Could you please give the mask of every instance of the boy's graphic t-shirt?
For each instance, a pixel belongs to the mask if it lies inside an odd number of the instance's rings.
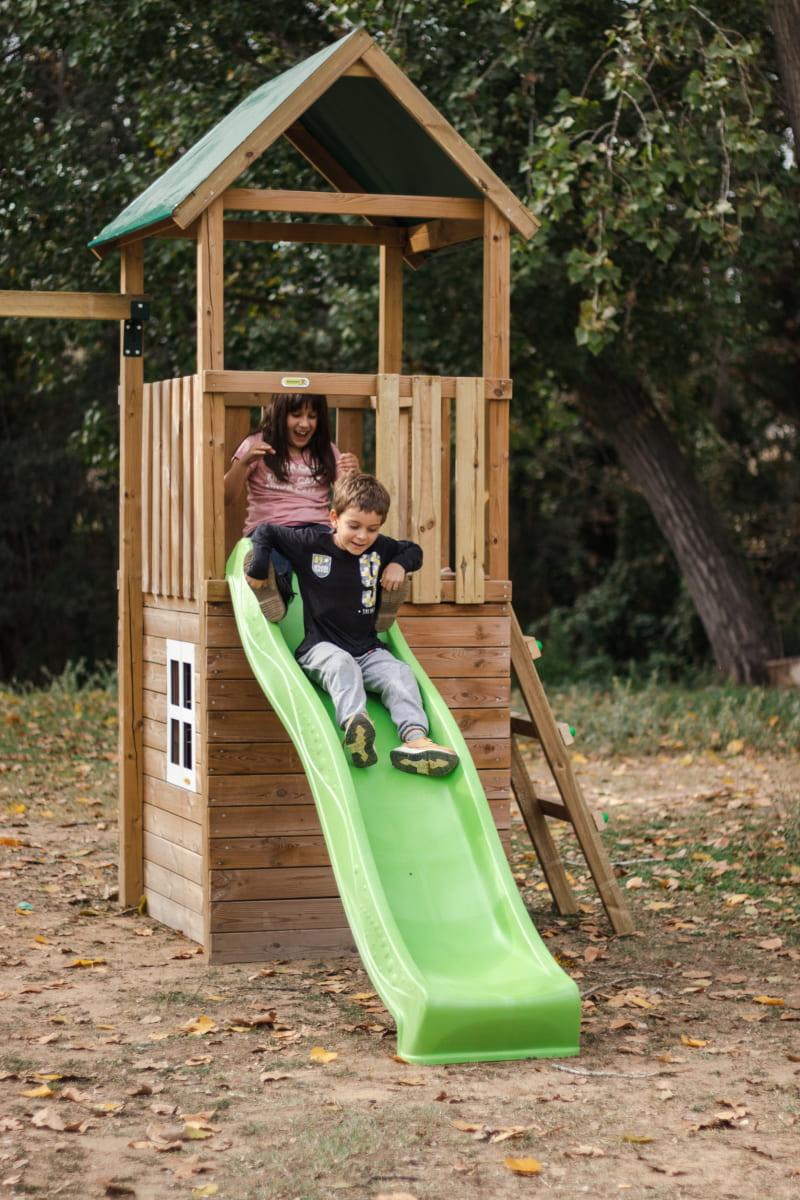
[[[332,533],[264,524],[251,533],[254,553],[249,573],[253,578],[267,578],[270,550],[277,549],[290,561],[296,575],[304,606],[305,637],[295,653],[298,657],[320,642],[331,642],[356,657],[380,646],[375,630],[376,617],[380,594],[380,576],[387,565],[396,561],[407,571],[416,571],[422,564],[422,550],[417,544],[380,535],[368,550],[358,556],[336,546]]]
[[[315,478],[308,462],[301,456],[290,456],[287,466],[288,479],[284,482],[278,479],[262,458],[251,463],[247,470],[247,510],[242,535],[247,536],[260,524],[266,522],[291,526],[312,523],[329,524],[330,502],[330,487]],[[245,438],[233,455],[234,460],[243,458],[253,446],[263,442],[261,433],[257,432]],[[332,445],[337,471],[341,453],[336,445]]]

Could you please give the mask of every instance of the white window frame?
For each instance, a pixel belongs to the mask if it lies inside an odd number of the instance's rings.
[[[196,760],[197,754],[196,717],[195,643],[166,639],[166,776],[167,782],[191,791],[196,791]]]

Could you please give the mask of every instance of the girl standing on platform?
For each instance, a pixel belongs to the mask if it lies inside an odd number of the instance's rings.
[[[235,503],[246,487],[247,508],[242,535],[247,536],[260,524],[266,523],[330,531],[330,490],[338,477],[359,470],[358,460],[353,453],[341,453],[331,440],[327,400],[322,394],[278,393],[262,412],[262,420],[258,430],[244,439],[233,455],[231,465],[224,478],[225,505]],[[268,588],[261,607],[269,620],[280,620],[292,595],[291,583],[292,571],[287,560],[276,551],[272,563],[276,587]]]

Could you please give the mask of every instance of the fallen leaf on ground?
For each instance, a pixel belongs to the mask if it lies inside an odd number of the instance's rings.
[[[331,1062],[338,1058],[338,1053],[326,1050],[322,1046],[317,1046],[312,1048],[309,1054],[309,1059],[313,1062],[322,1064],[326,1064]]]
[[[708,1045],[708,1041],[703,1039],[693,1038],[685,1034],[681,1034],[680,1040],[683,1045],[692,1048],[702,1048]]]
[[[597,1158],[605,1156],[604,1151],[596,1146],[584,1144],[583,1144],[563,1150],[564,1157],[582,1157]]]
[[[770,1006],[784,1006],[785,1002],[783,998],[773,997],[766,995],[761,995],[753,997],[753,1003]]]
[[[542,1164],[537,1160],[533,1158],[517,1158],[507,1157],[503,1160],[505,1166],[511,1171],[516,1174],[526,1176],[538,1175],[542,1169]]]
[[[217,1029],[217,1025],[211,1017],[202,1013],[200,1016],[180,1027],[181,1031],[185,1032],[191,1036],[203,1036]]]
[[[643,1135],[626,1134],[622,1136],[622,1142],[635,1145],[652,1143],[654,1140],[651,1136]]]
[[[65,969],[90,968],[106,964],[106,958],[79,958],[66,965]]]

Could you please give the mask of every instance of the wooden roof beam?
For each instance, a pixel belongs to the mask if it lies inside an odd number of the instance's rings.
[[[305,222],[285,222],[224,220],[223,225],[223,238],[230,241],[282,242],[317,244],[389,245],[404,247],[406,240],[404,229],[396,226],[374,227],[327,223]],[[167,239],[196,239],[196,230],[193,226],[186,230],[175,227],[156,236]]]
[[[271,190],[248,188],[229,188],[223,195],[225,210],[310,213],[345,215],[387,216],[409,218],[458,218],[466,220],[483,220],[483,201],[453,197],[366,193]]]
[[[37,317],[72,319],[94,319],[125,320],[131,318],[131,302],[148,301],[150,297],[136,293],[117,293],[59,292],[2,290],[0,294],[0,317]]]
[[[475,240],[483,237],[483,220],[437,219],[409,228],[406,248],[408,253],[415,255],[433,252],[446,246],[457,244],[466,241]]]

